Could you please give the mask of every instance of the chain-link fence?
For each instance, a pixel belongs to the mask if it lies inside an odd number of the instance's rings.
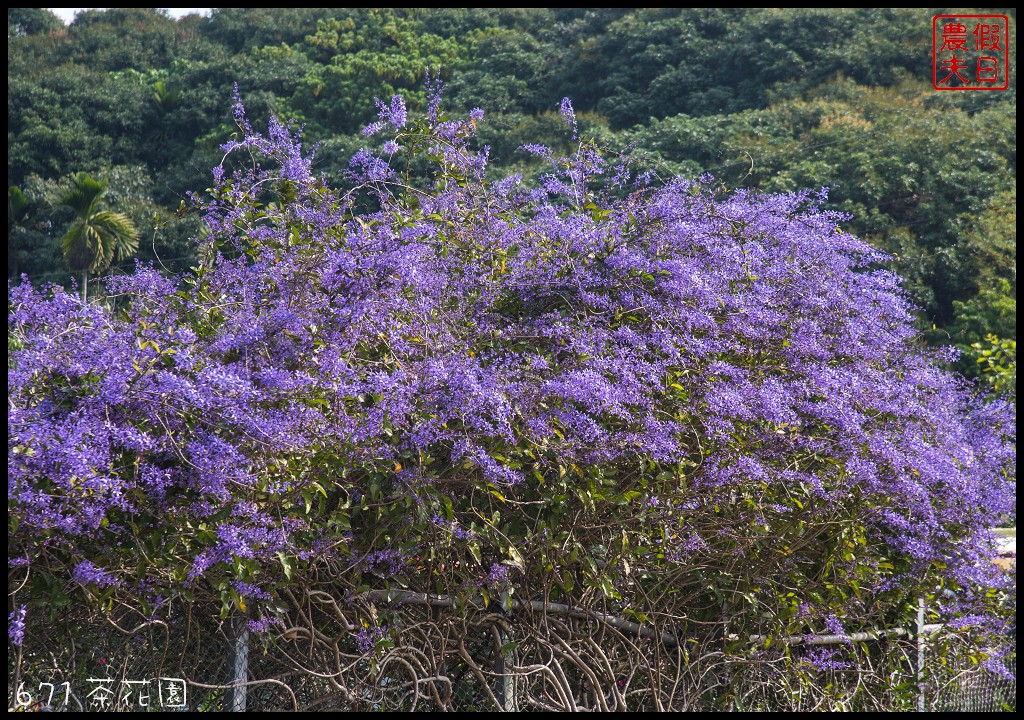
[[[929,677],[927,692],[928,710],[962,712],[1016,712],[1016,669],[1015,654],[1011,654],[1002,661],[993,665],[974,662],[967,658],[950,659],[950,653],[937,654],[926,666]],[[1015,637],[1007,644],[1015,648]]]
[[[251,632],[243,618],[221,619],[212,607],[171,607],[163,619],[132,627],[118,621],[116,611],[103,619],[85,609],[64,608],[43,623],[34,623],[21,648],[9,646],[9,706],[16,709],[63,711],[284,711],[329,710],[354,711],[550,711],[867,710],[1015,710],[1015,638],[1007,639],[1005,672],[996,672],[955,643],[956,636],[932,625],[925,634],[909,629],[842,637],[756,638],[741,643],[711,627],[704,634],[689,626],[685,635],[654,619],[641,624],[619,616],[553,604],[504,601],[504,609],[460,605],[450,597],[371,592],[345,601],[318,590],[291,599],[297,611],[268,632]]]

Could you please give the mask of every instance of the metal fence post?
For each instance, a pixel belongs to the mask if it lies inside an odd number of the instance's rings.
[[[237,615],[230,622],[229,676],[227,682],[231,687],[225,690],[224,710],[230,712],[245,712],[247,703],[247,692],[249,649],[249,633],[246,615]]]
[[[513,712],[517,710],[515,699],[515,689],[516,679],[512,671],[514,663],[511,648],[503,657],[504,670],[503,681],[503,704],[506,711]],[[505,639],[506,644],[508,639]]]
[[[512,669],[515,663],[512,649],[504,650],[509,644],[509,637],[501,623],[497,623],[498,650],[495,656],[495,672],[499,679],[499,685],[497,697],[503,711],[508,712],[516,712],[515,693],[515,677]],[[510,606],[508,593],[502,593],[502,608]]]
[[[925,690],[924,681],[925,659],[925,600],[921,596],[918,601],[918,607],[916,628],[917,650],[917,659],[916,678],[918,686],[918,712],[925,712]]]

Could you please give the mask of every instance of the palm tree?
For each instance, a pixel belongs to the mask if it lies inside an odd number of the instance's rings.
[[[95,179],[81,171],[72,176],[72,186],[58,195],[54,201],[54,205],[70,207],[75,212],[75,218],[70,228],[61,239],[61,246],[65,260],[72,272],[82,272],[82,300],[86,302],[89,273],[100,273],[107,269],[114,260],[124,260],[138,250],[139,233],[131,220],[124,214],[103,208],[102,197],[106,191],[107,181]]]

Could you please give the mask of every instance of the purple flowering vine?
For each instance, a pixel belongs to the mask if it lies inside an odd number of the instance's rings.
[[[822,208],[822,192],[720,194],[711,179],[662,178],[640,167],[610,166],[591,143],[581,141],[568,159],[537,143],[521,149],[548,162],[543,177],[490,179],[475,133],[482,109],[456,121],[441,114],[439,82],[430,81],[426,122],[413,122],[402,97],[381,101],[366,134],[396,130],[378,155],[364,148],[350,160],[345,188],[328,188],[298,130],[273,118],[264,133],[253,128],[238,97],[233,110],[242,135],[222,148],[258,161],[230,174],[219,165],[205,211],[204,262],[176,278],[146,266],[107,282],[117,310],[26,281],[9,287],[9,554],[12,573],[40,564],[64,580],[117,593],[124,601],[231,590],[258,603],[282,602],[280,588],[328,576],[344,594],[361,587],[461,592],[508,583],[511,557],[524,583],[566,603],[601,596],[630,609],[655,596],[721,611],[714,587],[744,588],[752,608],[774,603],[778,634],[802,634],[811,608],[838,635],[870,624],[858,613],[873,602],[898,616],[909,599],[943,584],[973,589],[942,608],[967,630],[992,627],[997,610],[987,590],[1008,598],[1012,583],[987,561],[995,522],[1015,516],[1015,408],[941,369],[942,357],[923,347],[907,297],[886,256],[840,228],[847,217]],[[424,152],[435,165],[428,177],[398,177],[391,161]],[[761,634],[760,616],[739,608],[735,624]],[[373,627],[356,638],[364,652],[387,631]],[[559,109],[577,137],[576,113],[567,99]],[[835,588],[855,580],[860,607]]]

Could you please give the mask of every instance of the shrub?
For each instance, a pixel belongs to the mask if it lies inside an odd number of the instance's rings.
[[[460,121],[443,115],[436,86],[426,116],[411,117],[400,98],[383,103],[366,136],[387,140],[352,157],[347,188],[332,190],[319,178],[298,133],[271,118],[266,135],[253,129],[237,101],[240,139],[229,142],[204,208],[209,232],[199,266],[181,277],[165,277],[149,266],[108,282],[108,302],[85,304],[57,288],[9,287],[9,560],[14,576],[29,576],[16,601],[58,607],[73,583],[109,608],[116,601],[149,618],[172,598],[220,597],[224,615],[245,610],[261,630],[287,609],[286,588],[316,581],[342,599],[385,588],[447,595],[458,606],[523,599],[595,608],[681,634],[720,632],[742,644],[749,633],[774,638],[827,628],[840,633],[902,622],[939,587],[958,590],[961,616],[990,612],[999,582],[986,561],[996,519],[1014,515],[1015,410],[942,371],[917,336],[899,278],[884,269],[885,257],[838,227],[846,218],[818,208],[825,191],[780,195],[719,191],[711,180],[664,179],[606,159],[577,133],[570,103],[561,106],[578,151],[561,159],[540,145],[523,148],[551,165],[537,184],[486,175],[487,150],[473,145],[481,110]]]

